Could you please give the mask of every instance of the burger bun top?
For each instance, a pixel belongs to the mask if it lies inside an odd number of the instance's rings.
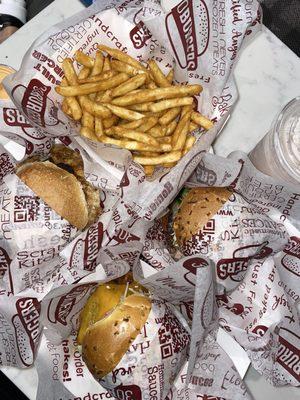
[[[16,171],[18,176],[35,194],[43,199],[43,201],[71,224],[79,229],[84,229],[88,222],[88,208],[84,192],[80,183],[74,175],[48,161],[41,162],[37,161],[21,165]]]

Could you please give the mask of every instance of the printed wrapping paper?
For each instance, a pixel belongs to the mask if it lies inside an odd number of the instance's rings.
[[[33,127],[26,116],[20,111],[10,99],[0,99],[0,131],[1,135],[14,142],[15,142],[24,147],[24,154],[28,155],[37,154],[47,154],[53,142],[53,138],[49,138],[41,128]]]
[[[0,346],[0,366],[10,366],[22,368],[29,368],[33,363],[38,347],[42,329],[40,322],[40,312],[41,306],[39,301],[34,297],[27,296],[18,297],[14,297],[2,290],[0,291],[0,335],[1,339]]]
[[[264,175],[255,169],[245,154],[236,151],[226,159],[208,154],[203,159],[187,183],[188,187],[207,186],[216,186],[231,187],[238,198],[230,207],[226,204],[226,212],[218,212],[209,223],[215,227],[219,224],[222,229],[214,231],[208,238],[206,245],[201,247],[207,250],[204,258],[201,253],[172,260],[170,264],[165,261],[172,257],[167,247],[161,230],[155,231],[152,226],[146,240],[146,248],[142,256],[142,266],[136,271],[144,278],[142,282],[156,293],[160,293],[160,285],[155,283],[157,278],[163,277],[163,284],[167,286],[170,292],[177,289],[179,264],[184,275],[189,272],[190,287],[185,279],[187,297],[194,283],[197,275],[186,269],[186,262],[204,259],[213,266],[215,285],[215,293],[218,306],[219,323],[247,352],[255,368],[270,382],[275,385],[299,385],[299,314],[297,307],[299,300],[299,227],[300,194],[298,188]],[[181,308],[188,311],[187,315],[191,315],[195,309],[195,302],[192,307],[189,298],[180,297],[177,293],[177,298]],[[244,245],[251,249],[251,253],[244,253],[242,257],[232,257],[234,246],[240,249],[241,237]],[[223,232],[236,236],[240,240],[229,242]],[[264,243],[265,250],[261,253],[260,243]],[[196,340],[192,330],[192,342]]]
[[[112,395],[103,388],[93,377],[87,368],[82,358],[81,352],[76,341],[76,333],[74,333],[67,339],[63,340],[61,344],[55,345],[43,335],[35,364],[38,372],[38,383],[37,400],[47,399],[52,400],[62,399],[63,400],[94,400],[115,399]]]
[[[167,400],[229,400],[252,399],[245,384],[234,366],[230,358],[219,345],[216,340],[216,332],[212,330],[207,335],[199,350],[192,375],[188,378],[188,361],[184,366],[178,375],[176,380],[166,399]]]
[[[164,210],[195,168],[225,122],[237,97],[237,92],[233,81],[232,72],[234,64],[245,37],[258,30],[260,26],[260,8],[257,1],[249,2],[245,0],[231,6],[224,1],[218,8],[213,0],[200,1],[184,0],[180,2],[134,1],[127,2],[117,1],[109,3],[99,0],[91,7],[53,27],[35,42],[25,56],[20,70],[6,79],[4,84],[15,104],[30,121],[32,125],[37,126],[49,137],[79,134],[79,126],[64,115],[61,110],[62,98],[53,90],[63,77],[61,65],[64,58],[74,56],[76,50],[80,49],[90,55],[94,55],[99,43],[117,48],[144,62],[151,58],[156,60],[164,72],[175,67],[175,81],[183,83],[200,83],[203,87],[203,94],[195,99],[199,109],[216,122],[215,126],[208,134],[203,134],[190,152],[170,171],[159,169],[153,179],[145,179],[143,168],[131,161],[130,152],[119,149],[107,150],[112,148],[100,143],[94,143],[78,137],[78,143],[87,151],[94,161],[101,164],[104,170],[111,172],[111,166],[115,166],[125,172],[121,187],[125,203],[131,208],[131,212],[147,220],[152,220]],[[102,154],[109,152],[109,159]],[[119,172],[114,170],[117,178]]]

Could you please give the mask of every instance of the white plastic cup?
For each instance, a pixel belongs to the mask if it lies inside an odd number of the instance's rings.
[[[273,177],[279,178],[293,184],[300,184],[300,97],[297,97],[287,104],[273,123],[270,130],[249,154],[249,158],[257,169],[266,174]]]

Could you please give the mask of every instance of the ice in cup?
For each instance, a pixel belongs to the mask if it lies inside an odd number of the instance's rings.
[[[286,181],[295,184],[300,184],[300,97],[297,97],[288,103],[283,109],[272,125],[270,130],[251,152],[249,157],[256,168],[266,174]]]
[[[6,76],[11,74],[15,72],[16,71],[12,68],[8,66],[0,64],[0,100],[4,100],[9,98],[9,97],[2,84],[1,83]]]

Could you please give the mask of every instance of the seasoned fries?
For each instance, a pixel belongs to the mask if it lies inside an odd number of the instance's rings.
[[[133,160],[142,165],[147,176],[152,175],[156,167],[172,168],[194,145],[197,138],[190,133],[199,128],[207,130],[213,126],[213,122],[195,110],[193,96],[201,94],[202,88],[199,84],[185,85],[173,84],[174,70],[172,69],[165,75],[155,60],[149,60],[147,64],[142,64],[134,58],[123,52],[100,44],[94,58],[80,51],[76,52],[74,57],[77,64],[82,66],[77,74],[71,58],[65,58],[62,65],[65,76],[60,85],[56,87],[57,93],[63,96],[62,109],[65,114],[81,124],[80,134],[88,139],[120,147],[133,152]]]
[[[166,99],[196,95],[200,93],[203,88],[199,85],[189,85],[185,86],[174,86],[166,88],[146,89],[139,92],[138,96],[135,94],[130,94],[117,98],[112,101],[113,104],[121,106],[125,106],[159,100]]]
[[[91,83],[85,83],[81,85],[69,86],[65,87],[61,86],[57,86],[56,89],[57,93],[61,94],[61,95],[66,97],[71,96],[77,96],[89,94],[104,90],[110,89],[115,87],[126,81],[128,79],[128,75],[124,73],[120,73],[114,77],[99,82]]]

